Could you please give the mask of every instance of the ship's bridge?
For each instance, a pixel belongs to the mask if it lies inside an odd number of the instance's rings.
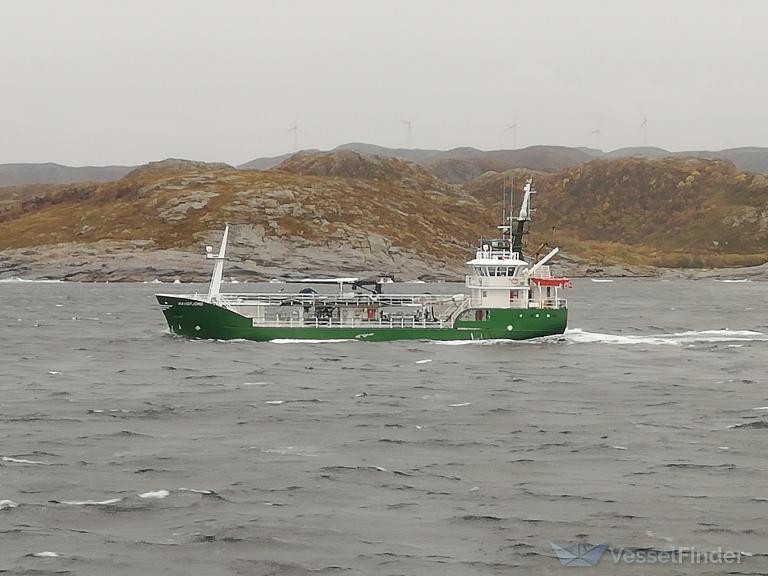
[[[466,277],[466,287],[470,288],[473,304],[479,306],[506,308],[511,307],[526,306],[529,286],[522,272],[529,266],[517,252],[512,252],[510,239],[482,239],[475,258],[467,263],[473,273]]]
[[[476,276],[489,277],[500,277],[517,276],[521,270],[527,267],[527,262],[516,258],[499,259],[483,258],[477,258],[466,263],[469,265]]]
[[[466,264],[472,268],[474,275],[485,277],[500,277],[517,276],[527,264],[521,257],[519,253],[511,251],[511,242],[507,239],[481,239],[475,258]]]

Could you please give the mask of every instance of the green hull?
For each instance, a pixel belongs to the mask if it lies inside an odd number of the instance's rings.
[[[567,323],[567,308],[524,309],[491,309],[486,319],[475,321],[457,321],[453,327],[439,328],[417,327],[395,328],[374,326],[354,327],[321,326],[315,327],[253,327],[251,319],[219,306],[188,298],[169,295],[157,295],[172,334],[193,338],[226,340],[241,339],[260,341],[269,341],[277,339],[312,339],[316,340],[353,339],[370,341],[421,340],[474,340],[497,339],[521,340],[564,333]]]

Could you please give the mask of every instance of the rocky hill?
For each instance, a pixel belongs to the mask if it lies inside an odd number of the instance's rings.
[[[524,169],[485,173],[461,186],[447,183],[415,163],[345,151],[294,156],[271,171],[239,170],[223,165],[168,161],[138,169],[116,182],[81,185],[56,185],[14,188],[14,199],[0,206],[0,276],[116,280],[161,278],[204,279],[211,264],[199,256],[205,244],[217,243],[225,221],[233,224],[230,271],[234,276],[264,279],[278,276],[395,274],[398,278],[459,278],[478,237],[492,233],[501,215],[501,190],[513,186],[517,203],[526,177],[536,177],[535,222],[528,246],[545,243],[562,245],[570,273],[650,274],[658,267],[758,266],[768,261],[768,177],[739,171],[729,161],[679,158],[595,160],[559,171],[534,173]]]
[[[434,190],[450,194],[463,193],[462,188],[455,186],[451,186],[420,165],[397,158],[369,155],[349,150],[338,150],[333,152],[311,153],[303,153],[292,156],[277,166],[276,170],[300,175],[325,176],[360,179],[384,182],[395,184],[401,188],[419,190]]]
[[[458,277],[468,249],[493,223],[479,201],[435,179],[418,166],[390,159],[343,157],[304,158],[304,165],[294,161],[282,170],[266,172],[236,170],[228,167],[182,166],[138,170],[116,182],[96,186],[54,187],[43,197],[21,203],[0,215],[1,276],[121,280],[163,278],[203,279],[209,272],[209,264],[200,256],[203,245],[217,242],[225,222],[233,224],[230,272],[237,276],[264,279],[279,276],[392,273],[401,278]],[[321,176],[292,173],[310,167],[334,174]]]

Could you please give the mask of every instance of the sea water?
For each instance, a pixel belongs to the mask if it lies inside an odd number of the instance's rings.
[[[525,342],[219,342],[186,340],[169,335],[154,292],[204,292],[204,286],[3,282],[0,286],[0,569],[15,574],[436,574],[562,574],[564,569],[552,545],[606,544],[617,558],[637,549],[660,553],[682,547],[743,552],[737,565],[636,566],[604,554],[597,569],[582,568],[585,574],[755,574],[768,572],[768,315],[768,284],[615,279],[611,284],[577,280],[569,292],[570,322],[566,335]],[[462,290],[457,285],[422,285],[416,289],[450,294]],[[236,289],[275,290],[276,286],[241,285]]]

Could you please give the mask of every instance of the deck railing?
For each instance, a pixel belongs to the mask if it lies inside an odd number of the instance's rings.
[[[311,306],[329,304],[338,306],[361,307],[359,308],[382,306],[418,306],[449,303],[457,298],[453,295],[409,294],[375,294],[338,294],[334,295],[322,294],[290,294],[226,293],[219,296],[218,303],[236,306],[283,305]]]
[[[530,299],[529,307],[534,308],[567,308],[567,300],[560,298],[545,298],[540,301],[535,299]]]
[[[512,288],[527,289],[528,285],[523,277],[515,276],[489,276],[465,275],[465,286],[472,288]]]
[[[318,318],[298,319],[292,318],[282,319],[278,318],[261,320],[253,317],[252,322],[254,327],[268,327],[297,328],[306,327],[319,328],[323,327],[344,328],[443,328],[451,325],[441,320],[434,321],[412,317],[393,318],[372,320],[362,319],[346,319]]]

